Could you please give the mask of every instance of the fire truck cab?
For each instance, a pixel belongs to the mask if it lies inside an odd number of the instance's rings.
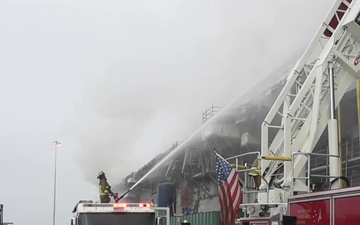
[[[169,208],[165,207],[155,207],[150,203],[94,203],[91,201],[80,201],[73,210],[74,215],[71,221],[71,225],[135,225],[139,224],[146,225],[170,225]]]

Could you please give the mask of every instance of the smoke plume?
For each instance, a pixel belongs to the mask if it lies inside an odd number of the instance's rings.
[[[263,78],[284,63],[298,58],[320,25],[331,4],[327,0],[263,1],[161,1],[142,1],[133,2],[125,1],[90,2],[89,7],[96,12],[96,19],[90,17],[87,25],[91,28],[102,27],[98,32],[91,33],[85,41],[97,61],[87,62],[89,68],[83,70],[83,101],[76,110],[77,117],[68,125],[68,131],[79,141],[75,154],[75,160],[87,180],[92,183],[98,171],[103,170],[108,173],[111,179],[119,181],[131,172],[140,168],[158,154],[171,147],[172,143],[183,140],[201,124],[201,112],[212,105],[223,106],[244,89]]]

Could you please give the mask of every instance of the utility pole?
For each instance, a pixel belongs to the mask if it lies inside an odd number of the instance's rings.
[[[57,178],[56,180],[57,170],[57,150],[61,145],[62,144],[58,141],[54,141],[53,144],[55,152],[54,173],[54,181],[53,198],[53,225],[55,225],[56,211],[56,184]]]

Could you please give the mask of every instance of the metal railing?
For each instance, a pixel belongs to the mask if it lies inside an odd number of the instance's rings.
[[[204,123],[209,119],[215,115],[216,113],[220,112],[221,107],[215,106],[212,104],[212,106],[208,109],[206,109],[206,110],[202,112],[202,123]]]
[[[311,191],[310,181],[311,177],[334,178],[340,178],[337,176],[332,176],[325,174],[311,174],[311,156],[322,156],[327,158],[327,159],[332,157],[340,159],[340,157],[339,155],[335,155],[319,153],[307,153],[299,152],[295,152],[293,153],[292,154],[292,174],[293,176],[291,188],[291,192],[292,196],[294,193],[294,185],[296,180],[305,180],[307,181],[308,193],[312,192]],[[307,157],[307,176],[303,177],[299,176],[300,177],[295,177],[294,174],[295,170],[294,165],[295,157],[297,156],[303,156]]]
[[[353,138],[351,139],[342,140],[342,144],[338,146],[340,151],[341,148],[342,173],[341,175],[348,178],[350,180],[351,186],[356,186],[360,185],[360,173],[359,175],[360,167],[360,155],[359,142],[359,138]],[[311,171],[320,174],[327,174],[329,170],[328,158],[314,156],[311,159]],[[323,148],[319,149],[315,149],[314,152],[318,153],[322,153],[326,154],[328,152],[328,148]],[[328,180],[320,179],[317,177],[313,177],[312,182],[316,181],[317,182],[328,182]]]
[[[236,159],[235,160],[235,169],[237,173],[244,173],[243,190],[243,204],[240,205],[245,206],[245,207],[250,206],[259,205],[259,203],[250,203],[249,198],[250,200],[250,195],[255,195],[262,192],[266,192],[267,200],[268,204],[269,202],[269,185],[268,181],[264,179],[261,175],[260,170],[260,164],[258,164],[257,168],[248,168],[248,166],[246,162],[244,165],[244,169],[239,169],[239,158],[241,158],[247,156],[256,155],[256,159],[261,159],[261,153],[259,152],[249,152],[231,157],[226,159],[227,161]],[[266,185],[266,190],[264,190],[256,189],[255,187],[251,190],[249,186],[250,181],[249,183],[248,174],[250,172],[255,171],[255,170],[259,171],[259,175]],[[263,205],[267,205],[265,204],[260,204]],[[246,213],[245,216],[246,218]]]

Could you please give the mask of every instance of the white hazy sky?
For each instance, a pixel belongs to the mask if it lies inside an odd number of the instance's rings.
[[[333,3],[328,0],[263,0],[255,1],[225,0],[192,1],[180,0],[136,0],[132,1],[116,0],[0,0],[0,165],[0,201],[5,207],[4,219],[19,225],[52,225],[54,158],[53,140],[60,140],[63,144],[58,153],[57,225],[70,224],[72,206],[80,199],[93,199],[97,196],[96,175],[100,169],[108,173],[110,182],[114,184],[131,172],[139,168],[159,153],[170,147],[173,142],[183,139],[201,125],[201,112],[212,105],[224,106],[244,89],[300,54],[310,40]]]

